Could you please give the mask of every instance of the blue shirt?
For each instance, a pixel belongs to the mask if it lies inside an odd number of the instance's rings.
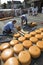
[[[12,31],[14,27],[14,24],[12,22],[8,22],[4,27],[3,31],[7,31],[11,30]]]

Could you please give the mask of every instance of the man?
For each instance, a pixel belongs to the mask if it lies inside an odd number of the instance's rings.
[[[13,22],[9,22],[6,24],[5,25],[3,29],[3,34],[9,34],[13,33],[14,27],[15,29],[14,25],[16,22],[16,20],[11,21]]]
[[[21,18],[21,24],[22,26],[25,21],[27,25],[27,17],[24,15],[22,15]]]

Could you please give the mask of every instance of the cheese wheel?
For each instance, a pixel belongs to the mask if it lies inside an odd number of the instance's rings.
[[[32,57],[34,58],[38,58],[39,57],[41,53],[40,49],[36,46],[31,46],[29,49],[29,51]]]
[[[32,42],[30,40],[26,40],[23,42],[23,46],[26,48],[30,48],[28,47],[32,46]]]
[[[11,49],[8,49],[4,50],[1,54],[1,56],[2,60],[6,61],[7,59],[13,56],[13,50]]]
[[[1,60],[1,55],[0,57],[0,62]]]
[[[39,30],[35,30],[36,33],[39,34],[42,32]]]
[[[38,39],[42,39],[42,35],[41,34],[37,34],[34,36]]]
[[[43,31],[41,34],[43,38]]]
[[[42,40],[43,42],[43,39]]]
[[[26,38],[22,36],[17,39],[21,42],[23,42]]]
[[[30,52],[24,51],[22,51],[20,52],[18,57],[21,64],[24,65],[29,65],[31,62],[31,57],[29,53]]]
[[[0,52],[1,50],[1,44],[0,46]]]
[[[35,22],[31,22],[30,25],[32,27],[36,26],[38,24]]]
[[[23,50],[23,45],[21,44],[16,44],[13,48],[15,53],[18,53]]]
[[[10,47],[10,44],[8,43],[4,43],[2,44],[1,45],[1,51],[2,51]]]
[[[34,43],[35,43],[39,40],[35,37],[31,37],[30,40],[31,41]]]
[[[13,34],[15,35],[13,36],[17,38],[21,36],[20,35],[19,33],[15,33],[17,34]]]
[[[28,39],[32,36],[29,34],[25,34],[24,37]]]
[[[38,41],[36,45],[41,49],[42,52],[43,50],[43,41]]]
[[[36,32],[34,31],[32,32],[30,32],[31,37],[32,36],[35,36],[36,34]]]
[[[43,32],[43,28],[38,29]]]
[[[12,40],[10,43],[11,46],[13,46],[19,43],[19,41],[17,40]]]
[[[37,23],[36,22],[32,22],[32,24],[36,25]]]
[[[5,65],[19,65],[19,63],[17,59],[18,58],[12,57],[8,59],[4,64]]]

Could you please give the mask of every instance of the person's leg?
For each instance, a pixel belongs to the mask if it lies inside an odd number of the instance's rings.
[[[26,25],[27,23],[27,18],[26,20]]]
[[[8,31],[7,30],[7,34],[12,34],[11,29]]]
[[[21,19],[21,26],[23,26],[23,19]]]
[[[4,36],[5,35],[8,35],[12,33],[10,29],[9,31],[7,30],[5,31],[3,31]]]
[[[5,35],[8,34],[4,31],[2,32],[4,36]]]

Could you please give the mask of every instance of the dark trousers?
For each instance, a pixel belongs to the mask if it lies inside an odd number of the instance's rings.
[[[27,25],[27,19],[21,19],[21,23],[22,25],[24,20],[25,21]]]
[[[3,31],[3,34],[7,34],[5,35],[10,34],[12,33],[10,29],[9,31],[5,30],[7,31]]]

